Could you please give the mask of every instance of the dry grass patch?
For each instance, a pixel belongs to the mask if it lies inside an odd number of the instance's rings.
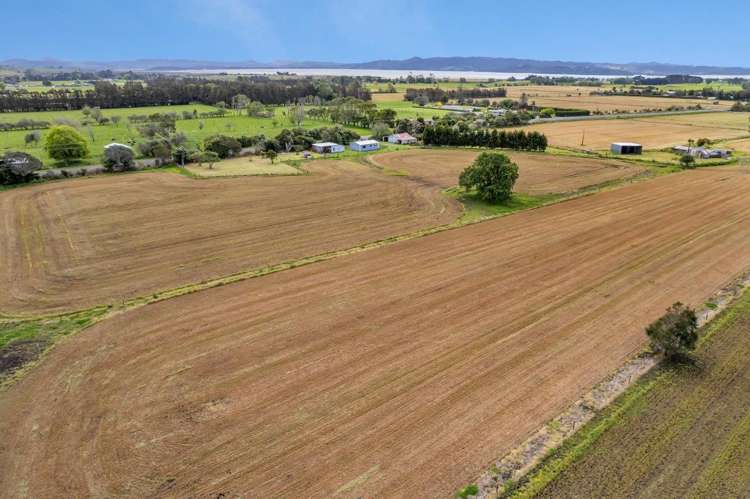
[[[303,173],[298,169],[281,161],[287,159],[299,159],[298,155],[281,155],[272,163],[269,159],[257,156],[238,157],[217,162],[211,167],[206,163],[201,165],[195,164],[190,164],[185,167],[189,172],[197,176],[202,177],[242,176],[251,175],[297,175]]]
[[[747,135],[747,130],[693,125],[663,121],[632,119],[607,119],[603,120],[588,120],[546,123],[533,125],[522,128],[526,131],[537,131],[545,134],[551,145],[586,150],[608,150],[612,142],[640,142],[646,149],[659,149],[687,143],[688,139],[703,137],[713,140],[737,138]]]

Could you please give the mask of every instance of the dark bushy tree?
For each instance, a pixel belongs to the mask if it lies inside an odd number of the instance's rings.
[[[111,171],[124,171],[133,169],[135,165],[134,159],[135,155],[132,148],[124,144],[112,143],[104,147],[104,163],[106,168]]]
[[[204,142],[204,150],[216,153],[219,158],[224,159],[238,154],[242,148],[241,143],[235,138],[223,135],[215,135],[207,138]]]
[[[0,157],[0,183],[5,184],[14,184],[28,182],[36,178],[36,171],[42,168],[42,164],[39,159],[29,154],[21,152],[8,152]]]
[[[507,201],[511,198],[514,185],[518,177],[518,166],[502,153],[490,153],[486,152],[479,155],[472,165],[466,168],[459,177],[459,185],[467,189],[476,189],[478,195],[485,201],[495,203]]]
[[[695,311],[679,302],[675,302],[664,315],[646,328],[646,334],[650,338],[652,347],[655,351],[664,353],[667,358],[673,359],[687,356],[695,347],[698,339],[698,330],[697,317]]]

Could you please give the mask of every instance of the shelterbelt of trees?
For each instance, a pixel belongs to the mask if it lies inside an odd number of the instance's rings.
[[[428,145],[459,146],[497,148],[534,151],[545,151],[549,142],[544,134],[537,132],[526,132],[522,130],[509,131],[501,130],[478,130],[441,125],[425,126],[422,135],[423,144]]]
[[[414,102],[419,100],[420,98],[424,99],[428,102],[449,102],[447,101],[463,98],[479,98],[506,97],[508,91],[503,87],[497,87],[495,88],[474,88],[446,90],[439,88],[407,88],[404,97],[405,100]]]
[[[50,89],[46,91],[6,90],[0,91],[0,112],[23,112],[80,109],[85,106],[105,108],[137,107],[176,104],[230,102],[233,97],[239,94],[247,96],[250,100],[269,105],[283,104],[310,97],[318,97],[324,101],[339,97],[354,97],[361,100],[370,100],[370,93],[359,80],[348,77],[338,77],[326,79],[314,79],[302,78],[277,80],[245,77],[228,80],[162,76],[144,82],[128,81],[121,85],[102,80],[94,82],[94,89]]]

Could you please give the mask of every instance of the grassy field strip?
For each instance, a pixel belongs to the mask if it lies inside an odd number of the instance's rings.
[[[658,358],[645,350],[633,358],[557,417],[541,428],[522,444],[490,467],[476,482],[459,491],[458,496],[532,498],[560,474],[568,466],[584,455],[587,449],[608,429],[619,422],[622,416],[642,400],[655,385],[656,380],[638,383],[642,376],[658,365]],[[713,295],[699,312],[699,322],[704,331],[699,343],[699,349],[724,323],[727,317],[719,315],[737,301],[750,286],[750,271]],[[737,428],[736,432],[745,433],[750,431],[744,425]],[[745,450],[732,448],[725,451],[731,454]],[[672,425],[672,430],[676,435],[680,430],[678,425]],[[718,456],[723,460],[730,459],[724,456]],[[610,406],[617,399],[617,404]]]

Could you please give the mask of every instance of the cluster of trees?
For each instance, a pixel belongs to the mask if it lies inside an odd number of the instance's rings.
[[[29,130],[47,128],[52,124],[47,121],[28,119],[22,119],[16,122],[0,123],[0,131],[25,130]]]
[[[713,98],[719,100],[725,100],[746,101],[750,100],[750,87],[739,90],[727,90],[719,88],[710,87],[706,87],[702,89],[686,89],[666,90],[652,86],[635,86],[631,87],[623,87],[619,88],[615,87],[609,90],[605,90],[596,92],[592,92],[592,95],[603,95],[610,96],[614,95],[623,96],[649,96],[679,98]]]
[[[564,85],[568,86],[572,85],[576,86],[599,87],[603,85],[603,81],[599,79],[595,78],[565,77],[555,77],[535,75],[530,75],[523,79],[533,85],[553,86],[558,85]]]
[[[323,102],[338,97],[354,97],[361,100],[370,100],[370,93],[358,79],[343,77],[324,79],[298,78],[286,79],[269,79],[261,77],[242,77],[226,80],[186,77],[161,76],[145,81],[128,81],[122,86],[103,80],[95,81],[93,90],[53,88],[43,92],[20,90],[0,90],[0,112],[19,112],[81,109],[85,106],[104,108],[150,106],[175,104],[231,102],[232,98],[238,95],[244,95],[250,100],[267,104],[279,105],[317,95]]]
[[[485,99],[495,97],[507,97],[507,90],[503,87],[497,87],[493,88],[474,88],[446,90],[439,88],[407,88],[404,97],[405,101],[415,102],[424,105],[431,102],[440,102],[445,103],[454,100],[464,101],[467,99]]]
[[[293,128],[295,129],[285,129],[270,141],[266,141],[265,148],[266,151],[270,149],[280,152],[301,151],[309,149],[312,144],[316,142],[332,142],[340,144],[348,144],[360,138],[359,134],[340,126],[311,129]]]
[[[307,112],[311,118],[326,119],[344,125],[368,128],[376,123],[381,122],[391,126],[395,124],[397,113],[394,109],[386,108],[378,108],[376,104],[352,97],[345,97],[343,98],[336,98],[322,106],[310,109]]]
[[[422,134],[422,140],[425,145],[458,146],[465,146],[495,148],[504,148],[518,150],[541,151],[546,150],[548,143],[546,136],[538,132],[526,132],[522,130],[515,131],[495,130],[463,130],[459,127],[453,127],[441,125],[426,126]]]

